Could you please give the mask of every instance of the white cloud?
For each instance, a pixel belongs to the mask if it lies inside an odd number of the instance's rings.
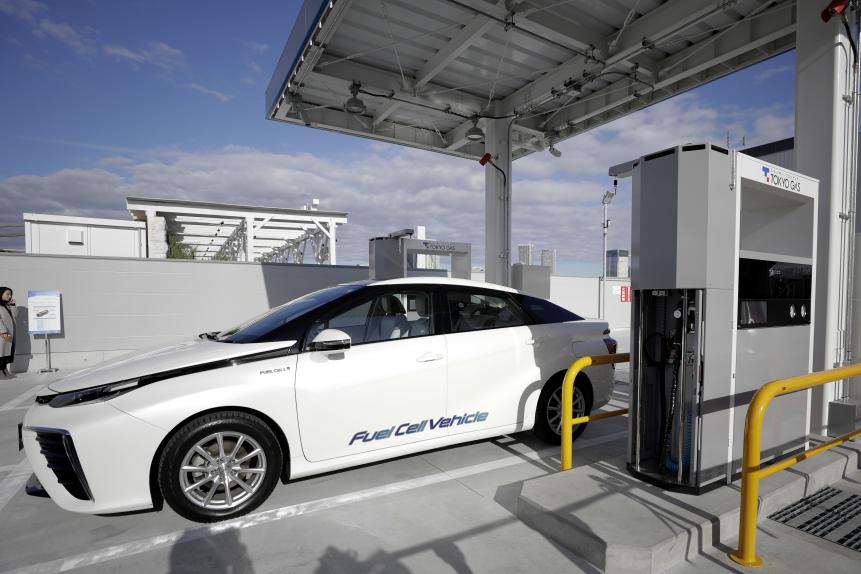
[[[47,19],[43,19],[38,22],[38,26],[33,33],[40,37],[50,37],[68,46],[80,56],[88,59],[97,53],[94,41],[84,33],[67,23],[57,22]]]
[[[124,183],[121,177],[108,171],[100,169],[65,169],[46,176],[22,175],[10,177],[0,181],[0,211],[8,213],[25,212],[46,213],[100,217],[127,217],[127,211],[124,215],[123,189]]]
[[[133,160],[127,157],[119,156],[113,156],[111,157],[106,157],[99,160],[99,164],[105,166],[125,166],[133,164],[134,162]]]
[[[67,170],[44,176],[17,176],[0,181],[0,213],[43,212],[126,218],[124,198],[129,195],[175,198],[278,207],[298,207],[318,197],[324,210],[349,211],[349,223],[339,230],[338,255],[340,263],[367,263],[367,239],[401,228],[425,224],[431,237],[472,243],[474,265],[484,261],[484,170],[477,162],[371,141],[354,154],[326,157],[305,153],[288,154],[234,146],[214,151],[193,152],[164,149],[148,155],[106,150],[99,169]],[[579,268],[601,269],[601,197],[612,181],[607,174],[609,166],[685,142],[722,141],[728,125],[757,137],[775,136],[791,126],[791,115],[775,107],[764,110],[718,110],[704,105],[696,98],[683,95],[559,144],[561,159],[541,152],[514,163],[512,231],[514,248],[518,243],[535,243],[536,249],[557,248],[561,268],[580,262]],[[627,248],[630,241],[630,182],[622,179],[619,194],[611,206],[610,248]],[[303,128],[289,127],[286,136],[301,137]]]
[[[0,0],[0,14],[7,14],[26,22],[34,35],[41,39],[53,39],[69,47],[78,55],[86,59],[93,57],[98,51],[93,37],[95,33],[94,29],[77,27],[65,22],[60,22],[41,16],[49,11],[47,5],[34,0]],[[7,38],[8,41],[21,46],[21,42],[14,39]]]
[[[186,66],[186,55],[179,49],[160,41],[150,42],[146,48],[135,50],[119,45],[105,45],[102,49],[106,55],[120,61],[129,63],[136,68],[139,65],[147,63],[169,72]]]
[[[773,78],[781,75],[793,73],[796,68],[792,65],[781,65],[783,66],[768,67],[757,73],[753,76],[753,81],[756,83],[763,83]]]
[[[792,137],[794,133],[794,116],[790,115],[780,115],[771,113],[767,113],[756,118],[754,124],[754,132],[757,138],[757,143],[764,143]]]
[[[269,44],[263,43],[247,40],[240,40],[241,44],[248,49],[256,53],[261,54],[265,53],[270,48]]]
[[[281,154],[235,147],[205,153],[165,152],[150,159],[106,158],[99,169],[62,171],[46,176],[18,176],[0,181],[0,212],[38,212],[126,218],[124,198],[129,195],[186,199],[280,207],[298,207],[317,197],[323,210],[349,211],[349,223],[339,230],[339,262],[367,264],[367,239],[401,228],[425,224],[431,237],[472,242],[474,262],[479,265],[484,259],[484,170],[474,162],[412,149],[392,148],[374,151],[366,145],[366,153],[349,161],[323,159],[309,154]],[[557,247],[561,258],[589,261],[599,259],[599,213],[600,185],[593,183],[538,179],[518,180],[514,187],[514,242],[530,241],[542,247]]]
[[[0,0],[0,13],[4,13],[13,16],[35,25],[36,20],[39,15],[47,10],[47,5],[33,0]]]
[[[252,73],[257,74],[261,73],[261,67],[255,62],[253,61],[248,64],[248,66]]]
[[[182,86],[184,87],[215,98],[222,102],[226,103],[233,99],[233,96],[207,87],[196,83],[189,83]]]

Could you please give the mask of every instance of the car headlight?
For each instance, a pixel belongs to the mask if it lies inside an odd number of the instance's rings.
[[[50,400],[49,405],[56,408],[99,401],[103,401],[111,399],[133,390],[139,386],[140,379],[131,379],[105,385],[57,394]]]

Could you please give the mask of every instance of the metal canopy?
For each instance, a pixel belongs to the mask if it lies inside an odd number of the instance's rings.
[[[195,258],[303,263],[306,247],[311,246],[316,263],[336,263],[335,235],[337,226],[347,222],[347,213],[312,209],[274,208],[193,201],[127,197],[127,208],[134,220],[146,220],[150,233],[156,217],[164,218],[166,231],[174,236],[185,245],[195,248]]]
[[[484,142],[467,139],[467,131],[475,125],[482,129],[488,118],[512,118],[513,158],[523,156],[654,103],[795,47],[796,0],[525,0],[305,0],[267,90],[266,117],[471,158],[483,155]],[[364,111],[349,113],[344,104],[354,95],[364,104]]]

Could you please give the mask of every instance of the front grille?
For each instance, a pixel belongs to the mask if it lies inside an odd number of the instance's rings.
[[[59,483],[74,497],[80,500],[92,500],[92,496],[81,468],[71,436],[65,431],[59,430],[36,429],[36,439],[40,446],[40,452],[46,459],[48,468],[53,471]]]

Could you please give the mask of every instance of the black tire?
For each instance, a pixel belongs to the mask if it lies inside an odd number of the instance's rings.
[[[254,510],[270,495],[279,479],[283,465],[283,455],[276,436],[266,423],[256,416],[238,411],[225,411],[204,415],[192,420],[175,431],[163,450],[158,466],[158,482],[164,500],[181,516],[197,522],[213,522],[238,517]],[[183,470],[184,463],[189,468],[208,469],[199,471]],[[207,458],[194,446],[199,446],[208,454]],[[186,488],[201,485],[192,489],[186,495]]]
[[[535,423],[533,429],[534,434],[541,440],[549,444],[556,445],[561,444],[561,435],[559,430],[561,426],[561,419],[558,424],[551,424],[551,420],[555,422],[557,416],[561,418],[561,393],[564,376],[564,372],[552,378],[544,387],[538,399],[536,408]],[[581,373],[575,381],[574,390],[574,416],[587,416],[591,411],[593,400],[593,394],[591,384],[588,378]],[[577,439],[585,430],[588,423],[582,423],[574,427],[573,434],[573,440]],[[582,401],[583,407],[578,407],[578,396]],[[582,408],[581,412],[577,411]]]

